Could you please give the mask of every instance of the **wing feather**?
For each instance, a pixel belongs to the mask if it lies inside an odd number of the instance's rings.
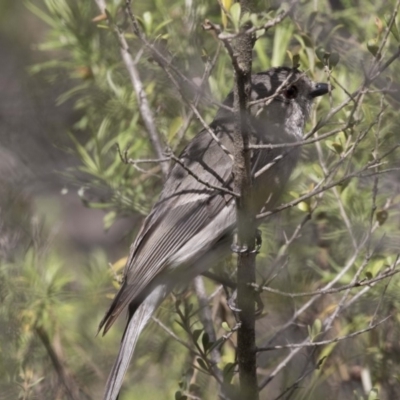
[[[169,264],[169,259],[192,238],[211,223],[216,215],[220,212],[229,200],[229,195],[209,189],[193,177],[180,165],[176,164],[170,174],[160,198],[145,221],[136,241],[132,247],[124,273],[124,282],[106,314],[99,326],[100,331],[104,325],[104,334],[108,330],[123,309],[129,304],[144,295],[147,287]],[[192,172],[213,185],[220,186],[225,182],[225,187],[231,183],[232,167],[232,161],[206,131],[199,134],[189,145],[182,154],[181,160]],[[233,148],[229,135],[223,135],[225,141],[224,146]]]

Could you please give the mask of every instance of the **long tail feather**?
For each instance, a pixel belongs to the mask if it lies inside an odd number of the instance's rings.
[[[165,296],[165,288],[161,286],[155,288],[138,307],[129,321],[123,337],[118,356],[114,364],[107,381],[103,400],[116,400],[122,385],[124,377],[130,362],[138,340],[139,336],[154,312]]]

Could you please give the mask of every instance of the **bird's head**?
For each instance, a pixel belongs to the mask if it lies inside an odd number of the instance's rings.
[[[250,104],[250,111],[252,115],[263,122],[279,126],[284,126],[288,132],[293,132],[297,135],[301,136],[305,123],[309,116],[314,98],[328,93],[329,89],[329,85],[325,83],[314,83],[305,73],[293,68],[283,67],[279,67],[257,74],[252,77],[252,90]]]
[[[267,124],[270,127],[282,128],[298,137],[302,136],[305,123],[308,119],[314,98],[328,93],[329,89],[329,85],[325,83],[315,83],[304,73],[295,68],[283,67],[278,67],[256,74],[252,75],[252,88],[249,106],[250,114],[263,125]],[[233,92],[231,92],[223,103],[229,107],[233,107]],[[221,107],[217,117],[226,117],[231,114]]]

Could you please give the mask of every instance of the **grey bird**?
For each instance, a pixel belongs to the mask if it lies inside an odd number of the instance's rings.
[[[221,187],[232,191],[233,143],[234,122],[232,112],[222,106],[210,126],[216,138],[204,128],[186,147],[168,176],[159,199],[144,222],[138,235],[131,247],[120,289],[98,328],[105,334],[123,310],[128,306],[128,323],[122,339],[119,353],[106,384],[104,400],[116,400],[140,334],[156,309],[178,283],[186,283],[199,274],[203,273],[220,259],[229,254],[236,221],[236,211],[235,198],[229,193],[204,185],[204,181],[214,187]],[[328,84],[314,83],[303,73],[296,69],[279,67],[252,76],[251,104],[249,108],[249,127],[252,144],[273,144],[298,142],[302,139],[304,126],[310,112],[313,99],[328,92]],[[251,160],[254,194],[254,211],[271,210],[278,201],[299,158],[300,147],[252,150]],[[224,101],[225,106],[233,107],[233,92]]]

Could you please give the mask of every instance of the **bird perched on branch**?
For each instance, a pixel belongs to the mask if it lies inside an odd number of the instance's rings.
[[[233,152],[234,116],[232,110],[234,93],[230,93],[210,126],[211,132],[205,128],[187,145],[170,172],[158,201],[147,218],[130,250],[121,287],[100,324],[99,328],[105,334],[123,310],[128,309],[128,323],[123,336],[119,354],[107,381],[104,400],[116,400],[127,369],[140,334],[156,309],[177,284],[188,282],[197,275],[203,273],[220,259],[229,253],[236,221],[235,193],[233,193]],[[279,67],[252,76],[252,86],[248,119],[251,144],[290,144],[284,147],[253,149],[251,156],[251,169],[253,177],[253,206],[255,212],[272,209],[281,195],[299,157],[300,147],[289,145],[301,140],[305,123],[309,115],[313,99],[328,92],[328,84],[314,83],[303,73],[296,69]]]

